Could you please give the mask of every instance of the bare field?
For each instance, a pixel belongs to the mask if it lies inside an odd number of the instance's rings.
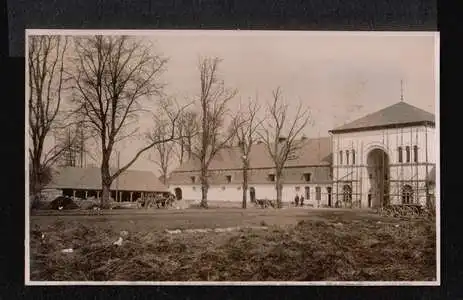
[[[292,208],[277,210],[223,208],[203,210],[197,209],[175,210],[120,210],[106,211],[99,215],[91,215],[87,212],[44,212],[30,217],[31,227],[30,260],[31,280],[100,281],[334,281],[432,281],[436,278],[435,222],[428,219],[402,220],[380,217],[371,212],[365,211],[329,209],[304,209]],[[122,230],[124,237],[120,246],[112,245],[121,235]],[[61,253],[66,248],[73,248],[73,253]],[[212,231],[194,232],[190,229],[208,229]]]

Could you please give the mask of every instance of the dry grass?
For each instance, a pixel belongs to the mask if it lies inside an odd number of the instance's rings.
[[[240,281],[381,281],[422,281],[435,280],[436,273],[435,240],[435,226],[432,221],[420,220],[397,220],[381,218],[369,214],[319,211],[301,214],[294,218],[296,225],[286,221],[273,222],[278,219],[264,214],[238,213],[229,212],[229,220],[234,219],[235,225],[244,224],[253,225],[244,219],[250,216],[256,226],[268,226],[267,230],[245,228],[235,231],[198,233],[186,232],[171,234],[165,232],[164,228],[205,228],[208,221],[211,227],[227,227],[231,221],[221,222],[213,218],[214,212],[202,214],[201,224],[194,220],[182,227],[175,222],[182,214],[164,214],[164,218],[170,217],[172,222],[163,227],[157,225],[155,220],[163,215],[151,216],[151,220],[134,215],[130,221],[117,215],[107,216],[105,220],[88,217],[53,217],[31,220],[31,280],[100,281]],[[121,229],[130,232],[120,247],[112,244],[120,235]],[[284,215],[289,219],[295,212],[272,212],[273,216]],[[74,253],[60,253],[64,248],[74,248]]]

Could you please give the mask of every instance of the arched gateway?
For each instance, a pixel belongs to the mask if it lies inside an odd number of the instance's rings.
[[[375,148],[369,152],[367,156],[367,167],[369,188],[371,200],[369,199],[370,204],[371,202],[371,207],[381,207],[385,206],[389,204],[390,176],[389,157],[385,151],[379,148]]]

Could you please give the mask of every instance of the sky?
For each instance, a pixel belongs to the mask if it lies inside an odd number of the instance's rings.
[[[414,33],[324,32],[238,31],[157,31],[144,32],[142,38],[154,44],[153,51],[161,54],[169,59],[166,70],[162,76],[162,81],[166,84],[165,93],[176,98],[179,103],[184,103],[198,95],[200,84],[199,80],[198,61],[200,56],[216,56],[222,59],[219,69],[219,73],[226,86],[238,90],[238,94],[230,105],[230,110],[237,110],[240,101],[244,103],[251,97],[263,103],[270,100],[272,91],[280,86],[285,102],[294,110],[300,102],[310,108],[314,123],[303,132],[308,137],[328,136],[329,130],[400,101],[402,80],[404,101],[432,113],[436,111],[436,58],[435,47],[437,39],[435,33]],[[144,145],[144,141],[139,139],[123,141],[119,146],[121,165],[131,159],[138,149]],[[156,165],[148,159],[148,152],[134,164],[131,169],[152,171],[158,173]],[[139,120],[140,131],[148,129],[153,124],[149,118],[144,117]]]

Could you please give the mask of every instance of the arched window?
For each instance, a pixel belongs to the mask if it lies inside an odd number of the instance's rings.
[[[255,203],[256,199],[256,191],[254,187],[250,187],[249,191],[250,195],[250,201],[251,203]]]
[[[346,202],[350,203],[352,200],[352,189],[350,185],[344,185],[343,188],[343,201]]]
[[[346,164],[349,165],[349,150],[347,150],[346,153]]]
[[[352,163],[354,166],[356,162],[355,161],[355,150],[352,150]]]
[[[403,162],[403,158],[402,147],[398,147],[398,162],[401,163]]]
[[[316,189],[316,199],[317,201],[321,200],[321,188],[317,186]]]
[[[413,203],[413,188],[409,185],[404,185],[402,188],[402,203],[405,204],[409,204]]]
[[[343,163],[343,155],[342,151],[343,153],[342,149],[340,152],[339,150],[339,164],[342,165]]]
[[[410,153],[411,155],[410,151],[410,147],[408,146],[406,146],[406,162],[409,163],[410,161]]]
[[[330,206],[332,206],[331,200],[332,196],[332,189],[331,187],[327,187],[326,190],[327,190],[328,206],[332,207]]]
[[[415,145],[413,148],[414,152],[414,162],[417,163],[418,161],[418,146]]]

